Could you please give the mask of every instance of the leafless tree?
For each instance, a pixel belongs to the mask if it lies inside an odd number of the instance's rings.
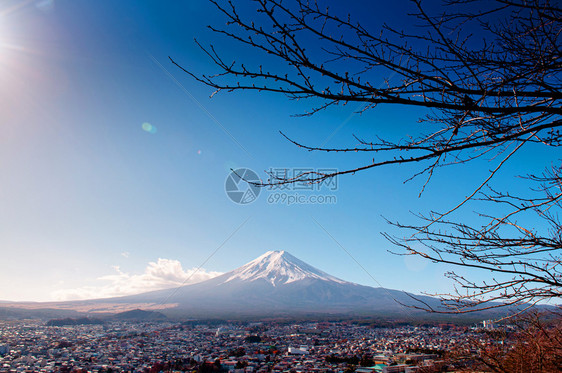
[[[528,175],[520,181],[529,184],[529,194],[524,196],[493,190],[489,181],[509,159],[528,144],[558,148],[562,143],[562,79],[562,56],[561,52],[562,10],[558,2],[546,0],[449,0],[430,13],[421,0],[412,0],[416,12],[410,15],[417,26],[402,29],[385,25],[377,29],[355,20],[353,15],[335,14],[319,2],[300,0],[246,0],[243,9],[233,1],[224,2],[211,0],[228,21],[224,28],[210,27],[214,32],[264,55],[261,65],[254,61],[228,62],[214,46],[199,44],[220,71],[213,75],[197,74],[172,59],[173,63],[195,79],[219,91],[256,91],[282,94],[292,99],[312,99],[316,105],[303,116],[310,115],[334,105],[357,102],[362,104],[361,112],[381,105],[400,105],[420,108],[425,113],[419,120],[420,136],[412,137],[405,134],[398,142],[384,138],[364,139],[356,137],[356,145],[349,147],[317,147],[304,144],[284,134],[286,139],[308,151],[365,153],[367,161],[353,168],[326,174],[309,172],[292,179],[280,179],[271,174],[267,184],[303,182],[316,183],[338,175],[349,174],[389,165],[418,164],[420,169],[412,177],[425,177],[421,193],[438,167],[469,162],[479,158],[488,159],[495,164],[486,179],[471,194],[449,211],[424,215],[419,225],[394,224],[412,232],[403,238],[387,237],[408,255],[417,255],[435,262],[490,271],[497,276],[492,282],[469,279],[452,272],[448,274],[458,285],[456,294],[441,294],[446,309],[438,312],[458,312],[497,307],[501,304],[527,304],[560,297],[562,288],[560,203],[562,194],[562,166],[559,159],[552,159],[552,166],[539,175]],[[469,226],[453,218],[452,212],[468,202],[477,200],[500,206],[506,212],[499,215],[480,214],[482,225]]]
[[[455,371],[480,372],[517,373],[521,372],[553,373],[562,371],[562,334],[561,315],[557,314],[529,312],[525,315],[514,319],[509,328],[503,328],[491,330],[482,330],[477,334],[469,336],[463,345],[456,347],[446,353],[443,361],[448,365],[454,365]],[[428,373],[432,371],[428,368]]]

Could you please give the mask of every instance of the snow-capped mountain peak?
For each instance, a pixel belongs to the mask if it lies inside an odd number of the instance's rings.
[[[355,315],[380,314],[394,315],[404,311],[402,304],[412,303],[412,296],[403,292],[381,288],[374,288],[344,281],[328,274],[298,259],[284,251],[270,251],[243,266],[208,280],[174,289],[161,290],[123,297],[86,301],[78,304],[82,308],[87,301],[91,303],[96,311],[116,309],[125,305],[136,308],[141,304],[152,307],[170,306],[173,314],[197,318],[220,317],[287,317],[292,315],[335,314],[351,313]],[[435,309],[440,307],[440,299],[418,296],[424,303]],[[408,311],[404,316],[410,316]]]
[[[263,279],[269,282],[274,286],[290,283],[296,281],[307,279],[317,279],[339,283],[348,283],[309,265],[293,256],[285,251],[268,251],[263,255],[235,270],[226,274],[227,279],[223,282],[225,283],[237,280],[248,281],[254,281],[259,279]]]

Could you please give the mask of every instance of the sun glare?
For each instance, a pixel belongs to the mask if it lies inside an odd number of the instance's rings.
[[[0,108],[4,117],[10,117],[18,112],[18,107],[20,107],[39,91],[47,86],[51,77],[46,71],[45,56],[41,41],[30,36],[36,30],[40,28],[42,31],[41,38],[48,37],[50,30],[44,12],[52,2],[36,1],[9,1],[0,3],[0,101]]]

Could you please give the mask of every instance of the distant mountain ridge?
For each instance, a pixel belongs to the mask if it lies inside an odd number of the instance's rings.
[[[259,257],[236,269],[205,281],[172,289],[154,291],[128,296],[80,301],[45,303],[46,312],[50,314],[56,309],[66,313],[79,311],[83,314],[113,314],[125,311],[120,317],[149,318],[162,315],[159,319],[168,317],[187,318],[239,318],[334,316],[387,317],[405,319],[427,319],[432,317],[427,312],[412,308],[405,305],[423,305],[438,310],[441,306],[439,299],[420,295],[413,295],[402,291],[360,285],[337,278],[306,263],[285,251],[269,251]],[[487,311],[477,316],[472,314],[467,317],[491,318],[507,312]],[[40,305],[35,302],[32,306],[37,309]],[[4,312],[13,312],[6,308]],[[462,315],[456,318],[467,318]]]
[[[159,312],[153,311],[147,311],[139,309],[132,310],[118,313],[112,316],[115,320],[119,320],[126,321],[124,320],[141,321],[148,321],[165,320],[166,316]]]
[[[219,316],[238,315],[283,315],[315,313],[326,314],[354,313],[361,314],[378,313],[397,313],[405,316],[417,312],[399,303],[412,303],[412,299],[407,293],[395,290],[365,286],[345,281],[318,269],[295,257],[286,251],[269,251],[241,267],[208,280],[174,289],[162,290],[117,298],[103,299],[104,302],[175,304],[174,308],[165,311],[174,313],[194,316],[203,315],[215,315]],[[434,298],[420,296],[424,301],[437,307],[439,302]]]

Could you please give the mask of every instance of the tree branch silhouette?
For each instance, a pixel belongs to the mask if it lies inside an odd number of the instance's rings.
[[[371,110],[380,105],[415,107],[426,113],[419,120],[420,135],[412,137],[405,133],[397,142],[386,138],[363,139],[355,136],[356,145],[349,147],[326,147],[305,144],[284,133],[283,137],[296,146],[310,152],[360,153],[366,156],[365,161],[355,167],[329,173],[305,172],[294,178],[281,178],[272,174],[262,186],[295,183],[318,183],[340,175],[353,174],[375,168],[418,163],[421,169],[411,177],[427,177],[423,190],[439,167],[469,163],[483,157],[501,157],[480,186],[449,212],[420,215],[421,225],[392,224],[412,234],[401,238],[384,235],[407,254],[417,255],[431,261],[455,266],[478,269],[500,276],[490,282],[470,280],[452,271],[448,275],[459,286],[455,294],[440,294],[446,309],[437,312],[465,312],[508,304],[532,303],[560,297],[562,280],[560,268],[561,235],[562,229],[558,216],[562,191],[560,159],[552,159],[552,166],[541,175],[522,178],[521,183],[528,183],[532,196],[526,197],[491,189],[490,180],[509,158],[530,143],[557,148],[562,144],[562,55],[561,51],[562,11],[558,2],[546,0],[448,0],[438,11],[428,12],[421,0],[412,0],[415,12],[409,16],[418,26],[403,30],[387,25],[377,28],[354,20],[352,15],[336,14],[316,1],[296,0],[253,0],[252,10],[243,9],[234,1],[222,2],[210,0],[227,20],[226,27],[208,26],[217,34],[263,55],[262,59],[229,62],[214,45],[198,44],[219,70],[213,75],[197,74],[170,57],[172,62],[194,79],[220,92],[253,91],[284,95],[293,100],[313,99],[316,105],[300,116],[312,115],[329,107],[357,102],[365,104],[362,110]],[[449,218],[450,213],[466,203],[476,200],[504,208],[506,212],[500,216],[478,214],[485,223],[475,227]],[[548,231],[539,230],[529,219],[548,225]]]

